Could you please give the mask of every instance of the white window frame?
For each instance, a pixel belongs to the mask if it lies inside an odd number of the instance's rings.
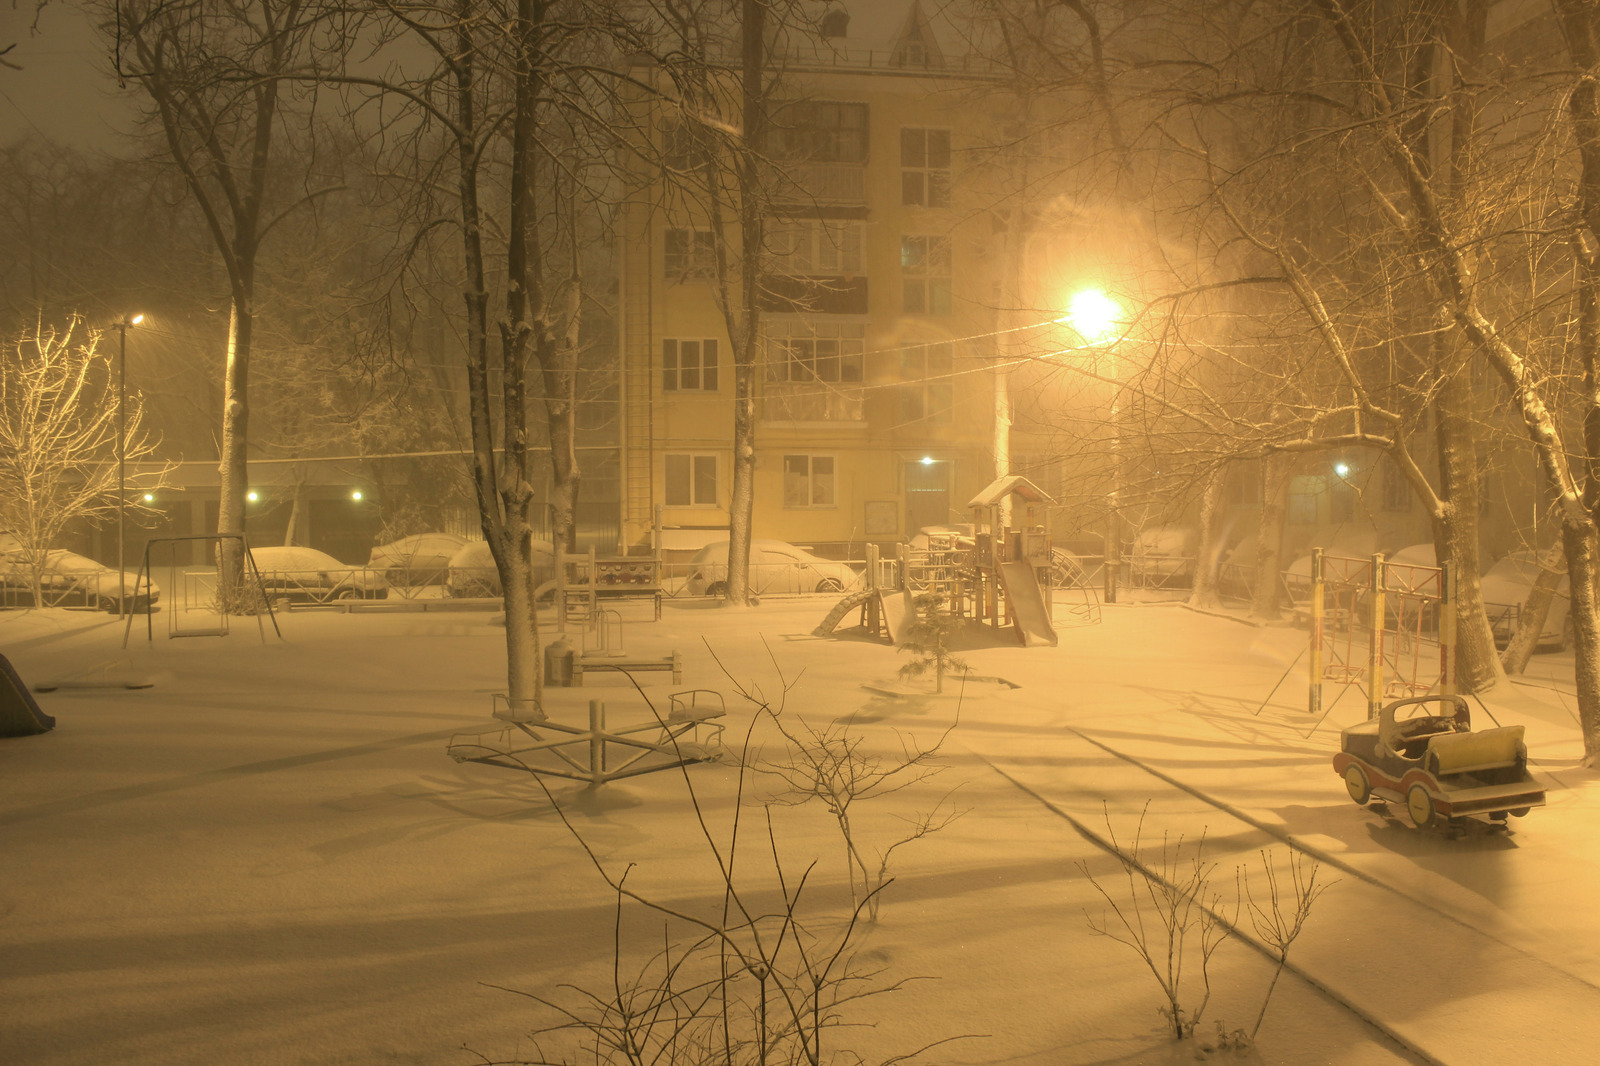
[[[715,248],[714,235],[711,230],[685,227],[668,227],[664,239],[664,277],[670,283],[680,283],[712,280],[715,276]],[[674,241],[681,242],[684,246],[674,250]]]
[[[720,457],[715,452],[669,452],[663,456],[663,501],[665,506],[676,508],[714,508],[719,506],[721,471]],[[673,500],[672,495],[672,467],[676,459],[686,462],[688,497],[682,500]],[[709,500],[702,495],[701,474],[708,462],[712,473]]]
[[[720,391],[718,342],[716,338],[664,338],[662,344],[662,388],[664,392],[698,392],[713,394]],[[687,380],[692,380],[695,384],[683,384]],[[692,353],[693,365],[688,364]]]
[[[769,326],[767,375],[768,382],[812,383],[817,382],[859,386],[865,379],[865,327],[861,323],[793,323],[786,332],[780,332],[781,325]]]
[[[954,344],[949,341],[912,345],[903,345],[900,350],[901,386],[901,418],[906,423],[923,422],[945,424],[954,421]],[[916,411],[911,411],[914,399]]]
[[[901,265],[903,288],[903,310],[909,314],[949,315],[952,311],[952,244],[950,236],[906,234],[901,236]]]
[[[832,454],[786,453],[782,455],[783,491],[783,508],[789,510],[810,510],[833,509],[837,508],[837,457]],[[802,480],[804,502],[791,502],[791,476],[797,474]],[[801,472],[791,468],[798,466],[797,459],[806,468]],[[818,464],[827,466],[825,474],[817,469]],[[827,480],[820,487],[818,480],[824,476]]]
[[[941,208],[949,206],[951,193],[951,131],[946,128],[922,127],[902,127],[901,135],[902,205]]]
[[[780,275],[803,276],[858,276],[864,273],[864,224],[858,220],[842,219],[805,219],[770,223],[768,242],[773,272]]]

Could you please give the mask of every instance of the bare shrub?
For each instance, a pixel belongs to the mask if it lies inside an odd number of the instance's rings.
[[[1204,861],[1204,834],[1186,854],[1182,835],[1173,840],[1164,833],[1159,849],[1147,849],[1142,838],[1147,801],[1128,849],[1118,840],[1107,810],[1105,820],[1111,848],[1121,862],[1126,883],[1122,898],[1112,894],[1081,862],[1079,867],[1110,908],[1110,917],[1088,918],[1091,931],[1125,945],[1142,960],[1160,986],[1165,1002],[1159,1009],[1177,1039],[1190,1038],[1201,1021],[1211,994],[1209,964],[1216,950],[1231,933],[1231,924],[1223,915],[1221,898],[1209,887],[1215,864]],[[1183,1005],[1185,968],[1193,963],[1197,951],[1201,999],[1190,1009]]]
[[[1332,883],[1317,884],[1321,863],[1302,854],[1292,853],[1288,866],[1289,880],[1284,885],[1267,849],[1262,849],[1260,856],[1266,882],[1263,898],[1258,901],[1251,887],[1248,869],[1239,869],[1240,898],[1244,900],[1257,937],[1276,956],[1277,964],[1250,1037],[1252,1041],[1259,1031],[1276,984],[1287,962],[1290,947],[1300,934],[1316,900]]]

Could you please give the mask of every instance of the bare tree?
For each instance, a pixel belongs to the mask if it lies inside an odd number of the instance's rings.
[[[319,187],[317,145],[308,121],[301,142],[285,149],[296,119],[310,116],[310,97],[293,98],[294,78],[310,68],[319,49],[340,46],[329,39],[312,0],[119,0],[101,6],[104,34],[115,42],[121,80],[135,84],[146,96],[171,163],[177,168],[204,221],[228,280],[230,318],[223,380],[218,533],[243,533],[246,486],[250,373],[257,308],[257,262],[263,241],[286,213],[336,188],[338,183]],[[225,601],[239,582],[242,563],[236,541],[223,540],[220,561],[221,587]],[[284,175],[292,158],[295,176]]]
[[[119,417],[119,392],[110,357],[99,353],[100,331],[80,332],[81,320],[73,319],[64,330],[40,323],[34,330],[16,337],[0,354],[0,526],[14,535],[32,578],[34,604],[44,605],[40,579],[59,535],[72,521],[104,519],[119,513],[119,438],[124,459],[138,460],[153,452],[156,441],[143,429],[143,403],[136,393],[129,396]]]

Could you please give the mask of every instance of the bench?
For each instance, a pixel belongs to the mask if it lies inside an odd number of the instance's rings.
[[[680,653],[675,651],[668,656],[657,658],[622,657],[609,655],[584,656],[576,653],[572,654],[572,685],[582,687],[585,670],[605,669],[631,673],[637,671],[670,671],[673,685],[682,685],[682,662]]]

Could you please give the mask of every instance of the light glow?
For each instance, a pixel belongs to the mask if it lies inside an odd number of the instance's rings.
[[[920,461],[922,465],[932,465],[935,461],[931,456],[924,456]]]
[[[132,316],[129,320],[129,325],[138,325],[144,320],[145,316],[143,313],[139,313]]]
[[[144,502],[149,503],[154,502],[155,496],[151,493],[145,493],[142,498]]]
[[[1339,462],[1335,464],[1334,471],[1338,477],[1343,478],[1349,477],[1350,467],[1345,462]]]
[[[258,501],[260,495],[255,491],[253,490],[246,493],[246,500],[253,503]]]
[[[351,492],[351,500],[358,502],[363,499],[363,494],[361,490],[358,489]]]
[[[1114,338],[1120,330],[1122,311],[1121,306],[1102,290],[1095,288],[1079,291],[1070,300],[1066,320],[1084,341],[1094,345]]]

